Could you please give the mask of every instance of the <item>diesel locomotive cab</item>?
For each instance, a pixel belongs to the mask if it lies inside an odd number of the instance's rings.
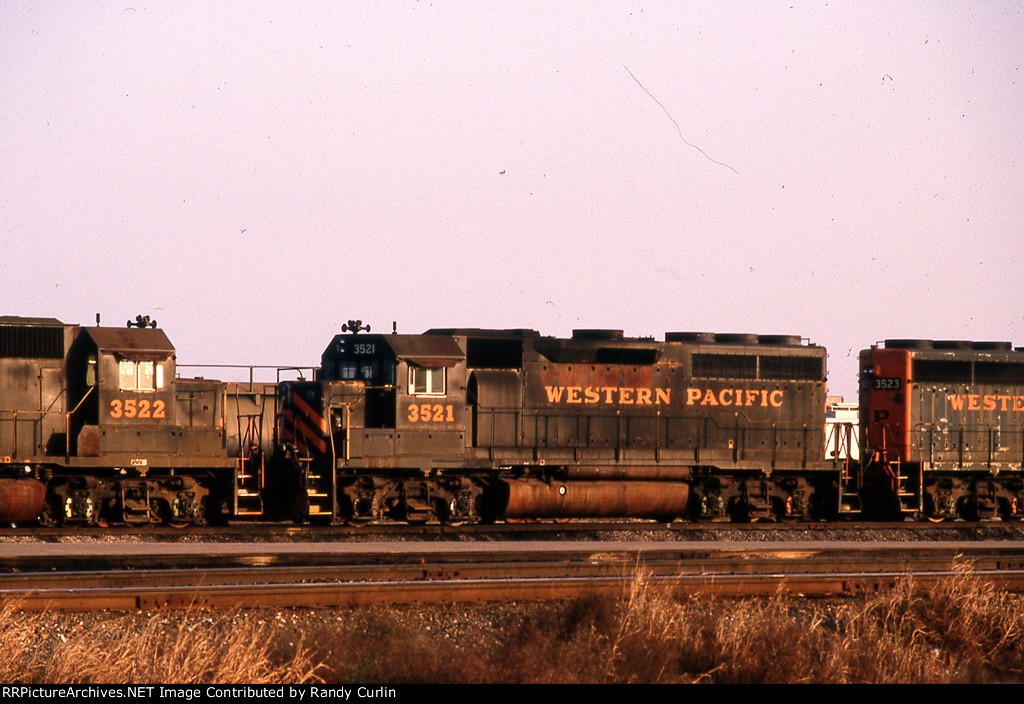
[[[32,502],[22,496],[30,484],[23,482],[0,492],[0,515],[4,520],[26,521],[30,508],[40,521],[88,524],[103,522],[144,523],[154,522],[197,523],[208,519],[211,495],[228,497],[236,464],[226,451],[224,386],[220,382],[177,379],[174,348],[162,330],[142,326],[136,328],[78,327],[51,320],[0,318],[0,372],[11,386],[0,397],[0,471],[7,477],[29,478],[44,489],[32,492]]]
[[[235,465],[225,452],[224,396],[220,382],[177,379],[175,349],[162,330],[148,327],[106,328],[83,328],[68,353],[69,443],[73,460],[49,486],[59,521],[89,523],[106,520],[130,523],[170,522],[177,523],[198,523],[206,520],[210,489],[195,479],[211,471],[231,472]]]
[[[861,352],[860,413],[866,457],[862,470],[865,511],[876,516],[920,515],[935,519],[958,518],[973,520],[998,517],[1015,519],[1024,515],[1024,352],[1012,349],[1010,342],[985,342],[930,340],[888,340]]]
[[[338,334],[323,353],[316,381],[281,384],[279,436],[294,455],[294,463],[309,493],[309,518],[321,520],[469,520],[476,514],[475,497],[480,491],[458,476],[444,476],[446,470],[463,465],[466,433],[466,380],[464,351],[452,336],[441,335]]]

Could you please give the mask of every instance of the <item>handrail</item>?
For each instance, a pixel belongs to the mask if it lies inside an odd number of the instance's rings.
[[[306,372],[308,372],[308,379],[314,379],[317,367],[307,365],[267,365],[251,364],[247,365],[231,364],[178,364],[175,368],[179,371],[185,369],[223,369],[248,371],[249,392],[253,390],[256,383],[282,383],[282,372],[296,372],[299,376],[299,381],[307,380]],[[255,382],[255,370],[272,370],[276,372],[274,382]],[[178,379],[188,379],[193,377],[182,377],[179,372]],[[235,383],[245,383],[243,382],[231,382]]]
[[[96,387],[91,386],[71,411],[59,411],[49,408],[41,410],[19,409],[0,409],[0,418],[9,415],[13,423],[13,452],[12,457],[16,458],[18,449],[18,422],[19,416],[37,416],[37,420],[53,415],[63,415],[65,420],[65,458],[70,457],[70,424],[71,416],[77,412]]]
[[[936,444],[945,443],[945,447],[937,451],[941,453],[955,452],[957,466],[962,468],[967,464],[984,464],[991,469],[993,465],[1000,462],[999,455],[1005,456],[1005,462],[1012,462],[1024,469],[1024,431],[1020,431],[1020,445],[1015,453],[1013,446],[1018,430],[994,428],[984,423],[972,424],[938,424],[921,422],[913,426],[913,436],[925,461],[935,462]],[[955,437],[955,449],[949,449],[949,437]],[[1009,438],[1005,448],[1000,443],[1004,433]],[[972,438],[976,441],[972,450],[967,447]],[[984,459],[977,458],[980,452],[984,452]]]
[[[817,429],[803,422],[754,421],[745,413],[735,412],[724,425],[716,418],[700,414],[670,414],[661,409],[653,409],[650,416],[623,416],[621,411],[585,414],[576,409],[525,409],[518,407],[487,407],[475,406],[478,446],[493,449],[502,419],[507,421],[507,441],[514,447],[532,448],[535,453],[544,448],[572,449],[578,462],[580,449],[612,449],[619,458],[623,451],[638,448],[651,450],[659,461],[664,448],[663,441],[672,438],[672,426],[680,422],[696,424],[696,445],[693,449],[698,453],[706,437],[716,431],[731,431],[733,443],[731,450],[734,461],[740,461],[740,451],[746,449],[747,441],[740,439],[761,433],[770,433],[774,466],[777,457],[776,452],[782,434],[799,433],[801,444],[799,461],[804,465],[818,459],[819,451],[809,446],[818,432],[824,438],[825,428]],[[614,438],[610,435],[596,445],[592,427],[603,421],[608,424],[607,428],[614,431]],[[644,433],[649,442],[633,443],[631,430],[637,425],[650,425]],[[560,421],[567,423],[564,428],[572,434],[563,444],[557,430],[563,425]],[[534,442],[529,442],[522,431],[532,426]],[[819,453],[824,460],[824,446]]]
[[[81,407],[94,391],[97,387],[93,384],[86,392],[71,411],[66,414],[65,423],[66,427],[65,436],[65,457],[70,459],[71,433],[70,422],[72,417]]]

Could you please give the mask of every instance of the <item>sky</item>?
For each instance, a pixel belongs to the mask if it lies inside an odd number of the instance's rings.
[[[144,313],[155,318],[177,347],[179,364],[314,364],[342,323],[359,318],[377,331],[415,333],[434,327],[533,328],[545,335],[568,336],[574,328],[610,328],[662,340],[668,330],[798,335],[829,349],[829,392],[855,397],[858,351],[886,338],[1009,340],[1024,347],[1024,253],[1024,5],[1015,1],[951,2],[614,2],[201,2],[0,0],[0,314],[54,317],[70,323],[119,325]]]

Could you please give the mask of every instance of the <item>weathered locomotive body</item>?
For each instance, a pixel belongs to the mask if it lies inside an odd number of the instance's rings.
[[[319,378],[312,382],[285,382],[280,387],[279,435],[297,474],[310,482],[309,516],[327,519],[461,522],[502,518],[603,516],[732,518],[827,516],[838,511],[839,460],[824,457],[825,350],[790,336],[716,335],[705,333],[669,333],[664,341],[623,337],[621,331],[579,330],[569,339],[546,338],[531,330],[444,329],[417,335],[348,334],[336,336],[323,354]]]
[[[179,377],[175,350],[162,330],[141,324],[120,328],[71,326],[53,319],[0,317],[0,522],[193,524],[230,519],[465,523],[538,518],[611,517],[724,520],[825,517],[862,512],[870,517],[1021,518],[1024,514],[1024,353],[1003,343],[890,340],[861,353],[860,454],[849,444],[856,433],[826,438],[826,422],[826,350],[793,337],[669,332],[663,340],[625,337],[619,330],[578,330],[568,339],[543,336],[532,330],[434,329],[421,335],[359,334],[360,324],[332,339],[312,380],[244,384]]]
[[[863,493],[865,511],[870,515],[919,514],[934,518],[1020,518],[1024,512],[1024,352],[1012,349],[1009,342],[886,340],[884,345],[861,351],[860,410],[865,456]]]
[[[24,521],[37,516],[42,520],[85,524],[106,521],[196,523],[219,517],[261,512],[258,474],[272,439],[261,431],[271,428],[274,387],[240,389],[218,381],[177,378],[175,350],[162,330],[149,327],[106,328],[66,325],[57,320],[0,317],[0,485],[6,498],[0,506],[0,521]]]

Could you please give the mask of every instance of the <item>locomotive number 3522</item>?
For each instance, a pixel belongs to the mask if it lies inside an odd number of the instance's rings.
[[[162,419],[166,417],[165,404],[164,400],[155,400],[151,402],[147,399],[113,399],[110,403],[109,414],[111,418],[117,419],[121,418]]]

